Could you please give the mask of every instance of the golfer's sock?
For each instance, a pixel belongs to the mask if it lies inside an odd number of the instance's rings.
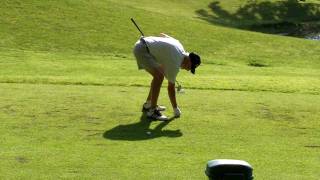
[[[149,109],[151,106],[151,101],[146,101],[143,106],[145,107],[143,108]]]
[[[149,110],[148,108],[147,114],[148,116],[152,116],[154,114],[155,108],[150,108]]]

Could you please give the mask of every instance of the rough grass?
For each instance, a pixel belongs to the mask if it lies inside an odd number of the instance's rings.
[[[179,8],[186,6],[184,2],[178,1],[169,2],[167,6],[156,6],[158,2],[162,4],[168,1],[156,1],[154,4],[124,1],[119,2],[95,0],[91,1],[76,1],[66,0],[57,2],[53,1],[44,1],[28,0],[22,2],[18,0],[6,1],[0,1],[1,14],[0,23],[0,51],[21,49],[31,51],[65,52],[97,55],[102,54],[115,54],[119,56],[126,56],[131,55],[133,45],[139,37],[139,33],[131,23],[130,18],[134,16],[146,35],[155,35],[164,32],[178,38],[185,46],[186,50],[199,52],[202,56],[204,62],[209,63],[247,64],[249,59],[255,59],[261,61],[267,61],[272,65],[278,66],[315,67],[319,68],[319,47],[317,42],[283,37],[266,36],[258,33],[250,33],[232,29],[215,26],[199,19],[195,11],[201,7],[207,7],[210,1],[200,1],[192,3],[189,7],[194,10],[180,12]],[[175,14],[166,14],[166,8],[169,4],[173,7]],[[151,11],[157,7],[163,11]],[[239,2],[231,7],[240,7]]]

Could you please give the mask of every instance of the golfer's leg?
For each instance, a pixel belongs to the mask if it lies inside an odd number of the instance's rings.
[[[147,98],[146,102],[151,102],[152,86],[152,82],[151,81],[149,93]]]
[[[161,70],[155,68],[151,70],[147,70],[153,77],[149,94],[148,98],[150,96],[151,103],[151,108],[155,108],[157,104],[157,102],[160,92],[161,87],[164,77],[162,72],[161,71]]]
[[[152,85],[151,101],[151,108],[155,108],[157,104],[158,99],[160,92],[161,87],[163,80],[163,75],[158,76],[154,77],[153,76]]]

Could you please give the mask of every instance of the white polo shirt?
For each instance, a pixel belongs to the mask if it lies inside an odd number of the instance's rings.
[[[188,56],[188,54],[184,49],[181,43],[177,40],[169,36],[165,37],[157,37],[151,36],[149,37],[145,37],[144,39],[146,42],[150,51],[150,52],[154,57],[157,62],[158,63],[164,67],[164,75],[168,80],[169,82],[174,83],[175,83],[177,74],[178,74],[181,64],[185,56]]]

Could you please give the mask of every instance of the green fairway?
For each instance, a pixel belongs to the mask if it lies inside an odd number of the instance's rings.
[[[255,3],[243,0],[218,1],[202,0],[156,0],[151,2],[146,0],[89,0],[67,0],[53,1],[31,0],[2,0],[0,4],[0,130],[0,179],[206,179],[204,172],[207,161],[214,159],[241,159],[247,161],[253,166],[255,179],[262,180],[318,180],[320,176],[319,170],[320,154],[320,42],[289,37],[264,34],[245,30],[247,25],[257,25],[268,23],[319,21],[320,2],[315,0],[297,3],[292,7],[300,10],[309,9],[312,13],[298,12],[277,18],[271,17],[264,19],[249,16],[248,12],[238,11],[247,7],[258,6],[260,15],[278,12],[270,6],[284,11],[282,1],[259,1]],[[139,71],[131,51],[140,34],[130,22],[133,16],[147,35],[157,35],[164,32],[180,40],[187,51],[196,51],[201,55],[203,63],[197,70],[196,76],[182,70],[177,78],[185,90],[185,94],[176,94],[183,116],[170,122],[150,122],[140,110],[147,95],[151,78],[146,72]],[[165,80],[159,99],[160,104],[167,106],[166,115],[172,116]]]

